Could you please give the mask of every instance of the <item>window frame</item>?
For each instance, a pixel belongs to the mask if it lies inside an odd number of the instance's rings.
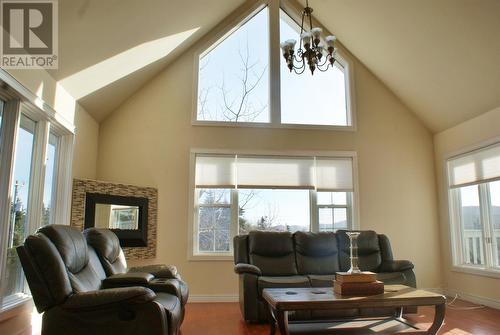
[[[490,197],[489,184],[493,180],[487,180],[457,187],[449,187],[450,172],[448,166],[448,162],[455,157],[470,154],[478,150],[494,145],[500,146],[500,137],[497,137],[465,148],[451,153],[445,156],[443,162],[443,176],[445,176],[443,183],[445,198],[448,208],[448,216],[449,232],[451,252],[451,266],[453,271],[488,277],[500,278],[500,266],[495,266],[494,242],[493,225],[490,212],[491,202]],[[465,263],[465,250],[462,226],[462,216],[461,211],[460,188],[466,186],[477,185],[479,199],[480,215],[483,237],[481,244],[484,254],[484,264],[469,264]]]
[[[354,58],[350,53],[339,41],[336,45],[337,49],[336,59],[344,68],[347,122],[347,126],[337,125],[300,124],[281,123],[281,78],[280,73],[281,65],[281,51],[278,47],[280,42],[280,8],[296,22],[301,22],[301,14],[303,10],[298,3],[290,0],[257,0],[243,5],[206,35],[202,44],[195,49],[194,56],[192,109],[191,126],[243,127],[289,129],[302,129],[325,130],[353,132],[357,130],[354,65]],[[242,122],[220,121],[198,120],[198,89],[199,63],[200,57],[209,51],[244,24],[266,6],[269,11],[269,89],[269,122]],[[313,26],[322,28],[325,36],[332,33],[313,17]]]
[[[312,156],[321,157],[347,157],[352,158],[353,188],[351,196],[347,195],[347,206],[339,206],[343,208],[350,205],[350,210],[347,211],[348,219],[351,218],[351,227],[354,231],[360,229],[360,215],[359,194],[357,153],[354,151],[289,151],[245,150],[204,149],[194,148],[190,150],[189,173],[188,212],[188,237],[187,249],[188,261],[233,261],[233,247],[230,241],[230,251],[223,253],[201,253],[197,252],[198,248],[198,193],[195,186],[196,154],[236,155],[277,156],[311,157]],[[309,226],[311,232],[319,232],[318,212],[320,207],[317,204],[316,190],[309,190],[310,221]],[[238,189],[234,188],[231,192],[231,239],[238,233]]]
[[[0,226],[0,278],[4,278],[6,274],[7,248],[10,223],[9,216],[12,197],[11,193],[15,163],[17,137],[22,115],[31,119],[36,122],[30,176],[30,188],[28,192],[27,216],[28,224],[28,230],[27,234],[32,233],[40,226],[45,176],[45,162],[48,145],[48,136],[51,131],[59,137],[60,149],[56,157],[57,180],[55,185],[51,185],[57,190],[55,196],[53,193],[55,217],[64,222],[69,222],[71,197],[72,177],[72,166],[74,131],[74,125],[59,114],[51,107],[37,96],[28,90],[6,71],[0,68],[0,80],[7,85],[0,89],[0,98],[6,102],[2,119],[0,160],[3,164],[0,173],[0,213],[4,213],[0,218],[0,222],[6,222]],[[0,313],[31,300],[27,283],[23,280],[23,291],[7,297],[0,293]]]

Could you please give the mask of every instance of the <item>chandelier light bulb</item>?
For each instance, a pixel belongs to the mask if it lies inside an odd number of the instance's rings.
[[[286,42],[284,42],[280,43],[280,46],[282,50],[284,55],[288,54],[290,49],[290,45],[287,40]]]
[[[326,37],[325,40],[328,47],[334,47],[334,44],[336,40],[336,36],[332,35],[330,35]]]
[[[284,42],[288,44],[290,49],[293,50],[294,50],[296,44],[296,40],[294,39],[289,39]]]
[[[311,33],[315,39],[319,39],[321,35],[322,31],[322,29],[318,27],[316,27],[311,29]]]
[[[302,32],[301,38],[304,44],[304,45],[308,45],[309,43],[309,46],[312,38],[312,34],[309,32],[304,32],[303,34]]]

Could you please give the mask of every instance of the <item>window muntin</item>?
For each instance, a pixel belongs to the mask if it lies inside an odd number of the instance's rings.
[[[270,122],[269,107],[269,78],[268,67],[269,59],[268,8],[266,7],[260,11],[202,55],[199,60],[198,85],[197,120],[208,121],[264,123]]]
[[[495,144],[449,159],[447,163],[448,172],[451,227],[454,235],[453,243],[454,265],[476,269],[499,272],[500,266],[499,258],[500,254],[499,246],[500,225],[500,144]]]
[[[324,157],[304,156],[296,157],[273,155],[264,156],[250,155],[210,154],[200,153],[194,155],[195,190],[194,195],[194,235],[193,256],[214,255],[232,255],[232,237],[237,234],[245,234],[252,230],[285,231],[334,231],[338,229],[353,229],[353,204],[352,157]],[[268,175],[275,175],[278,170],[283,176],[272,183]],[[340,187],[349,189],[335,190],[319,190],[318,185],[326,187]],[[247,169],[260,172],[253,174],[251,181],[246,174]],[[325,211],[329,211],[330,225],[325,223]],[[266,167],[270,172],[265,175]]]
[[[12,199],[8,241],[6,272],[6,280],[3,293],[5,297],[24,292],[24,277],[21,265],[16,253],[15,248],[24,242],[24,240],[28,233],[28,213],[30,186],[34,144],[36,123],[22,114],[16,143],[13,182],[11,193]]]
[[[46,155],[45,172],[44,186],[43,201],[41,224],[43,226],[54,223],[54,217],[55,213],[53,204],[56,202],[53,199],[56,193],[57,181],[57,163],[59,143],[59,137],[51,132],[49,136]]]
[[[347,114],[345,82],[344,68],[336,61],[333,68],[329,68],[325,73],[317,69],[311,76],[308,68],[305,69],[306,73],[299,75],[289,71],[286,65],[285,59],[281,57],[280,67],[281,85],[281,123],[288,124],[344,126],[349,126]],[[294,21],[282,10],[280,10],[280,40],[296,39],[300,31],[300,26]]]

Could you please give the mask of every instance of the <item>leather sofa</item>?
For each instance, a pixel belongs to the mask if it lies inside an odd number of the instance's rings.
[[[151,273],[137,272],[124,273],[118,278],[114,279],[106,274],[105,268],[94,248],[88,244],[84,234],[74,227],[57,225],[49,225],[39,229],[35,234],[27,237],[24,244],[18,247],[17,251],[37,310],[42,314],[42,335],[84,334],[109,335],[118,334],[122,335],[135,334],[177,335],[182,321],[183,311],[181,300],[170,287],[157,289],[153,285],[149,288],[148,283],[155,277]]]
[[[262,289],[267,288],[310,287],[331,287],[336,272],[347,271],[350,267],[350,245],[349,238],[345,231],[319,233],[305,232],[297,232],[293,234],[288,232],[271,232],[253,231],[246,235],[239,235],[234,238],[234,270],[239,276],[239,295],[240,307],[243,318],[248,322],[266,322],[269,318],[267,306],[262,298]],[[362,231],[358,239],[358,254],[359,266],[361,270],[376,272],[378,279],[387,284],[402,284],[416,288],[416,281],[412,262],[402,260],[394,260],[390,243],[387,236],[371,231]],[[376,310],[348,310],[329,315],[300,311],[291,316],[295,319],[303,319],[348,316],[371,315],[385,315],[394,311],[378,309]]]

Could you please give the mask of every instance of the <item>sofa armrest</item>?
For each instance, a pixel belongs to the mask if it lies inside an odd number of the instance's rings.
[[[105,308],[114,305],[124,305],[122,304],[130,305],[143,304],[152,301],[156,298],[156,294],[150,289],[142,287],[127,287],[125,288],[116,288],[96,290],[94,291],[82,292],[71,295],[62,306],[63,309],[70,310],[94,309]]]
[[[156,278],[164,278],[177,279],[181,279],[176,266],[172,265],[158,264],[153,265],[149,265],[136,267],[133,267],[128,270],[129,273],[141,272],[145,273],[149,273]]]
[[[412,269],[414,268],[414,266],[412,262],[407,260],[387,260],[381,263],[380,270],[382,272],[399,272]]]
[[[153,275],[149,273],[137,272],[132,273],[125,273],[113,275],[108,277],[103,280],[103,288],[109,288],[127,286],[143,286],[147,285],[150,281],[154,279]]]
[[[254,274],[260,276],[262,273],[260,269],[257,266],[245,263],[239,263],[235,265],[234,270],[237,274],[248,273]]]

